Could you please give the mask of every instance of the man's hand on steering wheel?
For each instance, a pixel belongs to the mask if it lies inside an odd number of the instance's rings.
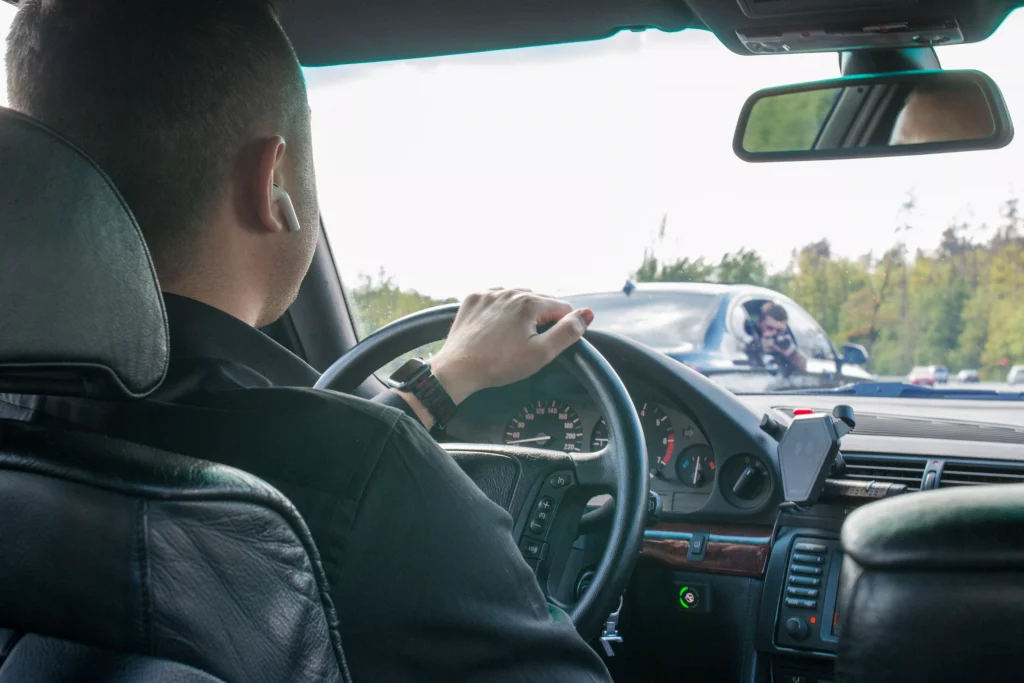
[[[444,346],[431,361],[432,372],[457,405],[473,393],[486,388],[502,386],[521,380],[535,373],[582,337],[594,316],[590,309],[575,309],[566,302],[520,289],[495,289],[469,295],[462,303]],[[431,426],[433,419],[428,411],[412,393],[402,392],[403,396],[427,427]],[[548,324],[552,327],[539,333],[538,328]]]

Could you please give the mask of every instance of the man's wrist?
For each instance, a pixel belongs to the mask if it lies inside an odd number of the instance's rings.
[[[431,362],[431,372],[457,406],[464,401],[478,389],[469,382],[467,373],[459,371],[454,364],[442,357],[436,357]]]
[[[395,393],[410,407],[424,427],[429,431],[434,426],[434,417],[424,404],[415,395],[410,392],[396,389]]]

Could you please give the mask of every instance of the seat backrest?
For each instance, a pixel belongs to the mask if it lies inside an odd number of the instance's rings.
[[[11,681],[349,681],[333,609],[315,546],[302,519],[286,498],[263,481],[234,469],[99,435],[0,419],[0,683]],[[27,117],[0,109],[0,164],[6,179],[0,186],[0,392],[80,396],[123,402],[148,395],[161,383],[168,363],[168,335],[162,300],[150,258],[136,222],[107,176],[67,140]]]
[[[840,576],[837,680],[846,683],[942,683],[946,681],[1024,681],[1024,659],[1020,655],[1024,618],[1024,485],[1000,485],[946,489],[910,494],[864,506],[847,517],[841,536],[845,555]]]

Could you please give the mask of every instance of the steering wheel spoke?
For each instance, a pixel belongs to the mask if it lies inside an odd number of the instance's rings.
[[[616,458],[612,455],[612,446],[608,446],[598,451],[590,453],[575,453],[571,455],[577,478],[577,486],[588,489],[592,493],[606,493],[615,496],[618,480],[618,469]]]

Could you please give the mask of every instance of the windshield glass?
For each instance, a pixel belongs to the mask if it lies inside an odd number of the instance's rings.
[[[1024,141],[996,151],[846,161],[752,164],[737,159],[730,148],[737,116],[745,99],[757,88],[839,76],[835,53],[749,58],[733,54],[706,31],[663,32],[621,33],[605,41],[401,62],[308,69],[322,213],[361,334],[416,309],[493,286],[521,286],[561,296],[600,291],[574,300],[595,310],[595,327],[623,333],[681,360],[736,391],[757,392],[873,381],[907,381],[914,366],[977,369],[983,382],[971,388],[1008,388],[1007,372],[1024,357],[1024,316],[1013,302],[1018,282],[1024,287],[1024,244],[1018,200]],[[1012,115],[1024,112],[1024,81],[1016,57],[1024,31],[1024,12],[1017,11],[984,43],[938,49],[944,68],[982,69],[1000,85]],[[710,319],[710,294],[645,292],[647,282],[710,282],[762,286],[765,292],[752,296],[737,288],[720,295],[724,306],[740,312]],[[782,321],[761,313],[765,304],[773,304]],[[628,278],[638,287],[630,296],[622,291]],[[786,357],[779,347],[790,344],[798,355]]]
[[[733,54],[705,31],[623,33],[599,42],[387,63],[308,69],[322,213],[361,334],[413,310],[493,286],[521,286],[561,296],[594,291],[573,301],[594,308],[596,327],[623,333],[668,353],[738,391],[768,391],[869,381],[909,381],[912,368],[946,365],[957,383],[960,369],[977,369],[983,382],[971,388],[1006,388],[1009,368],[1024,357],[1024,319],[1013,293],[1024,284],[1024,238],[1018,201],[1024,141],[996,151],[861,160],[750,164],[737,159],[730,148],[736,119],[746,97],[763,87],[839,76],[835,53],[748,58]],[[1012,115],[1024,112],[1024,78],[1017,67],[1018,41],[1024,37],[1024,13],[1017,11],[986,42],[938,49],[944,68],[982,69],[999,83]],[[754,296],[737,287],[721,295],[727,314],[710,320],[711,295],[644,292],[648,282],[711,282],[764,287]],[[797,348],[798,363],[779,352],[786,344]],[[622,292],[628,278],[637,284],[632,295]],[[774,305],[776,317],[761,310]]]

